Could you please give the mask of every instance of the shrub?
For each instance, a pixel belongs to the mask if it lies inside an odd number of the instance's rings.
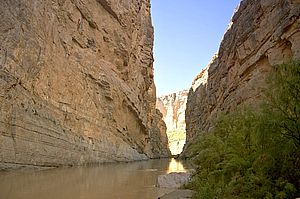
[[[188,187],[197,191],[194,198],[294,198],[300,195],[300,188],[299,184],[300,176],[300,152],[299,148],[300,144],[300,62],[291,62],[289,63],[276,66],[268,79],[268,89],[264,90],[266,101],[260,109],[252,110],[251,109],[237,110],[229,114],[220,116],[212,133],[202,135],[199,140],[193,147],[194,155],[193,159],[198,167]]]

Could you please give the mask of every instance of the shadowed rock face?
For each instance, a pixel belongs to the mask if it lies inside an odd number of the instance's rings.
[[[153,30],[151,21],[149,0],[126,1],[108,0],[65,0],[47,1],[25,0],[12,0],[0,2],[0,159],[0,168],[6,168],[24,166],[46,166],[75,165],[99,162],[126,161],[146,159],[150,157],[160,157],[169,155],[167,144],[166,129],[161,116],[155,108],[156,98],[155,86],[153,80]]]
[[[206,78],[202,78],[200,73],[193,85],[189,93],[186,112],[187,128],[187,139],[188,145],[198,135],[211,129],[218,113],[222,111],[229,112],[238,106],[246,104],[256,104],[262,96],[260,90],[263,86],[266,75],[270,70],[273,65],[279,64],[289,60],[292,58],[296,59],[300,58],[300,0],[243,0],[232,19],[231,25],[224,36],[219,51],[207,68],[208,73]],[[198,83],[201,79],[202,83]]]

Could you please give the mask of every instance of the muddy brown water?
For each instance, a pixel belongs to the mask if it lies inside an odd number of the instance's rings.
[[[188,165],[173,159],[161,159],[159,160],[153,160],[128,163],[118,163],[84,167],[62,168],[40,171],[24,171],[0,172],[0,199],[155,199],[169,191],[169,190],[156,187],[157,179],[158,175],[174,172],[183,172],[190,167]]]

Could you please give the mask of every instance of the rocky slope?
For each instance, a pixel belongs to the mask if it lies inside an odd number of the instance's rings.
[[[163,120],[165,121],[167,128],[167,133],[169,141],[169,147],[171,151],[172,154],[175,155],[181,153],[183,147],[185,143],[186,138],[185,133],[186,124],[185,123],[185,112],[188,93],[188,90],[184,90],[177,93],[173,93],[168,95],[162,96],[157,98],[156,106],[158,110],[159,109],[163,116]]]
[[[186,114],[187,126],[187,141],[189,145],[196,136],[211,129],[216,117],[221,111],[228,112],[239,106],[246,104],[255,104],[260,99],[261,95],[260,89],[263,87],[266,75],[270,70],[272,66],[290,60],[291,58],[300,59],[300,0],[243,0],[232,19],[231,25],[225,34],[219,50],[217,54],[208,66],[206,70],[199,74],[190,90],[188,98]],[[204,74],[207,69],[207,78]]]
[[[162,119],[162,115],[155,109],[156,97],[155,86],[153,80],[153,30],[151,21],[149,0],[126,1],[108,0],[56,0],[52,1],[20,0],[0,1],[0,164],[0,168],[7,168],[25,166],[46,166],[75,165],[99,162],[138,160],[168,155],[166,129]]]

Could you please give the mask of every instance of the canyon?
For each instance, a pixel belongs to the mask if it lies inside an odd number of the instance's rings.
[[[187,139],[184,153],[188,153],[188,148],[199,135],[211,131],[217,118],[220,113],[227,113],[245,105],[256,104],[261,100],[261,90],[264,86],[265,78],[274,65],[300,58],[299,46],[300,42],[300,0],[243,0],[234,14],[218,51],[206,68],[201,71],[194,80],[189,90],[156,98],[153,69],[153,30],[150,9],[150,0],[127,1],[105,0],[60,0],[47,2],[11,0],[1,2],[0,15],[0,90],[0,169],[27,167],[53,167],[65,165],[80,165],[103,162],[145,160],[151,158],[170,157],[169,146],[175,155]],[[181,132],[180,136],[169,134],[169,142],[166,132]]]
[[[188,95],[186,114],[187,143],[184,150],[183,156],[188,156],[189,152],[188,148],[192,145],[199,135],[211,131],[217,118],[220,113],[227,113],[232,111],[239,107],[250,105],[254,106],[262,99],[261,92],[265,85],[265,80],[267,75],[272,68],[272,66],[286,62],[292,59],[300,59],[300,0],[243,0],[236,11],[224,36],[218,52],[213,58],[210,64],[202,71],[198,75],[195,79]]]
[[[155,108],[156,102],[156,90],[153,78],[153,30],[150,11],[150,0],[125,1],[109,0],[60,0],[54,1],[12,0],[1,2],[0,11],[0,163],[0,169],[28,167],[48,167],[82,165],[103,162],[145,160],[151,158],[168,157],[170,153],[166,133],[166,127],[162,119],[162,114]]]
[[[217,122],[220,116],[252,107],[254,112],[259,112],[259,104],[264,101],[264,91],[285,95],[285,99],[276,104],[291,104],[289,96],[284,93],[288,86],[297,91],[292,100],[299,102],[298,78],[279,91],[270,89],[266,80],[274,66],[293,60],[300,60],[300,0],[242,0],[234,13],[217,52],[206,67],[196,76],[188,90],[157,97],[154,79],[154,59],[153,51],[154,29],[152,25],[150,0],[56,0],[48,1],[26,0],[12,0],[0,2],[0,186],[0,191],[5,198],[53,198],[57,197],[122,198],[189,198],[193,193],[210,198],[239,198],[239,194],[254,194],[256,199],[259,193],[269,198],[290,196],[285,194],[294,194],[292,198],[299,197],[299,142],[292,142],[288,136],[295,138],[293,131],[286,126],[292,119],[299,134],[299,103],[286,110],[287,114],[281,117],[284,108],[271,112],[277,107],[270,105],[268,114],[258,114],[258,118],[238,118],[234,121],[235,115],[227,115],[229,120],[224,120],[224,128]],[[188,182],[187,188],[195,190],[176,190]],[[182,159],[189,159],[195,163],[190,164]],[[169,159],[177,156],[182,160]],[[300,75],[298,63],[296,73]],[[290,113],[296,117],[285,117]],[[213,197],[222,194],[227,197]]]
[[[162,113],[164,122],[166,123],[168,140],[169,142],[169,146],[170,150],[173,155],[177,155],[181,153],[182,150],[186,140],[186,130],[185,113],[188,94],[188,90],[184,90],[176,93],[174,93],[167,95],[161,96],[157,98],[156,105],[157,109]]]

